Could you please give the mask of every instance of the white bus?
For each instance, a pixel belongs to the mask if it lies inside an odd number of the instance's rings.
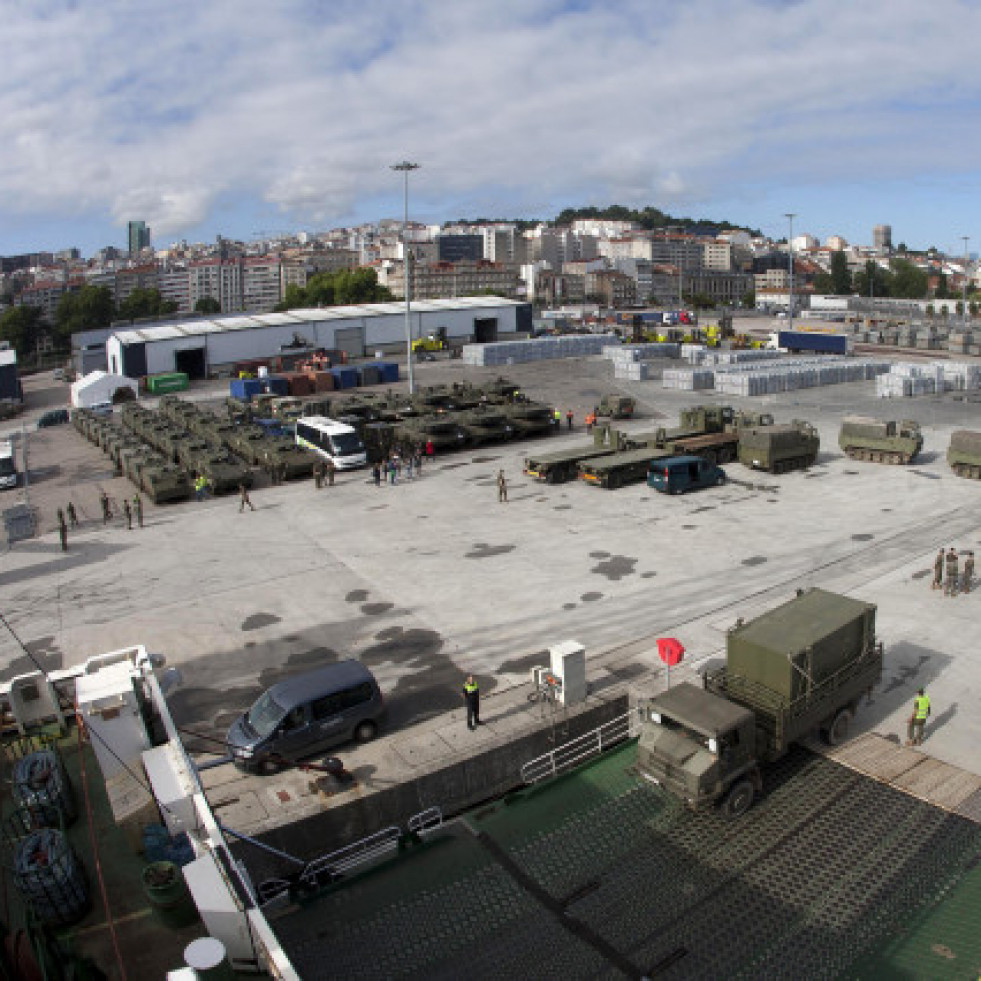
[[[295,438],[297,446],[314,452],[325,459],[331,459],[337,469],[351,469],[366,465],[367,460],[366,449],[352,426],[321,416],[310,416],[297,419]]]

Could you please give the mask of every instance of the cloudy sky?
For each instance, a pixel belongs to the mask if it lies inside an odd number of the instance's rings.
[[[875,223],[891,223],[895,242],[962,251],[964,234],[981,251],[981,57],[981,2],[962,0],[404,0],[0,0],[0,254],[78,246],[85,255],[106,244],[125,245],[125,222],[145,218],[158,248],[179,239],[254,238],[260,231],[315,230],[402,215],[402,184],[389,165],[406,158],[422,165],[411,177],[410,214],[429,223],[464,217],[552,217],[566,205],[653,205],[672,214],[728,220],[785,235],[787,211],[798,212],[794,230],[868,243]]]

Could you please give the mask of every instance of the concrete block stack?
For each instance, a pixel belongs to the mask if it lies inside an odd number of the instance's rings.
[[[639,381],[647,380],[650,376],[650,367],[647,361],[616,360],[614,363],[614,378],[617,379]]]
[[[615,361],[619,360],[636,361],[647,360],[655,358],[667,358],[678,359],[680,344],[668,342],[647,342],[649,343],[614,345],[604,347],[602,353],[603,357]]]
[[[712,370],[704,368],[666,368],[662,373],[662,388],[689,391],[712,389],[715,384],[715,374]]]
[[[876,384],[877,397],[909,397],[955,390],[976,390],[981,388],[981,366],[962,362],[938,362],[924,363],[901,362],[892,364],[888,374],[878,377]]]
[[[606,347],[619,344],[615,334],[571,334],[523,340],[503,341],[484,344],[468,344],[463,347],[462,358],[465,364],[476,366],[499,366],[536,361],[600,355]]]

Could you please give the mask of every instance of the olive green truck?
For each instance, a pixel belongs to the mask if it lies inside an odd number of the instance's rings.
[[[645,778],[664,787],[695,811],[719,805],[727,817],[737,817],[749,809],[762,786],[763,765],[783,756],[793,743],[818,730],[831,746],[843,741],[859,704],[881,677],[883,653],[875,635],[875,605],[819,589],[811,589],[748,623],[739,622],[728,631],[725,666],[704,673],[702,686],[685,682],[639,704],[641,731],[638,747],[638,770]]]

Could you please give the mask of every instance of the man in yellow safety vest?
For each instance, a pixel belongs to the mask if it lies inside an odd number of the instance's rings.
[[[931,710],[930,701],[923,688],[919,688],[918,694],[914,699],[913,711],[908,723],[908,738],[907,745],[922,745],[924,727]]]

